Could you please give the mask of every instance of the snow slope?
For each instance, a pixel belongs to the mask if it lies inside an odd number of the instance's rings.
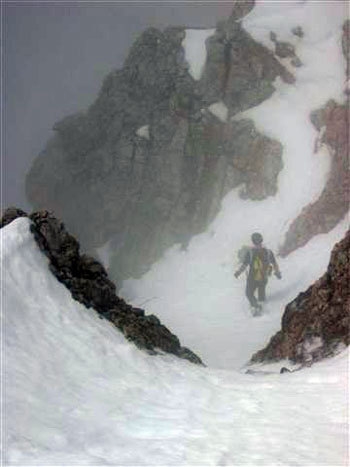
[[[39,251],[30,233],[28,219],[18,219],[1,230],[2,350],[3,462],[12,465],[348,465],[348,350],[332,359],[294,373],[279,375],[279,367],[290,362],[261,367],[267,373],[248,375],[242,368],[253,352],[261,348],[279,327],[281,315],[286,304],[325,272],[333,244],[342,237],[347,225],[346,219],[327,235],[320,235],[280,263],[283,281],[270,280],[269,300],[262,318],[252,318],[244,294],[244,277],[234,280],[233,272],[238,266],[235,254],[241,245],[249,243],[250,234],[257,230],[262,232],[269,247],[276,250],[290,223],[304,205],[315,199],[321,191],[328,174],[329,158],[326,148],[313,153],[316,134],[309,121],[309,112],[322,105],[330,98],[341,100],[344,64],[340,51],[340,26],[346,14],[346,2],[261,2],[242,22],[250,33],[270,46],[268,32],[275,29],[279,40],[292,39],[304,66],[295,70],[297,80],[295,86],[276,82],[276,91],[270,100],[236,118],[253,118],[260,130],[280,140],[284,146],[284,169],[279,179],[279,195],[261,202],[243,201],[234,190],[223,201],[221,211],[207,231],[193,239],[185,252],[175,245],[143,279],[126,281],[123,296],[158,316],[189,347],[203,358],[209,367],[198,367],[169,355],[152,357],[134,347],[109,323],[71,299],[69,292],[49,272],[47,260]],[[301,40],[291,36],[290,28],[298,25],[304,27],[305,37]],[[187,56],[193,70],[201,70],[200,62]]]
[[[244,273],[238,280],[233,277],[234,269],[238,269],[238,262],[233,258],[234,248],[233,238],[242,232],[224,230],[203,234],[192,242],[188,251],[184,252],[175,247],[141,280],[128,280],[121,292],[134,306],[143,305],[149,312],[155,314],[196,353],[211,367],[231,369],[238,369],[247,362],[253,353],[265,346],[274,333],[280,329],[281,317],[286,305],[322,275],[327,267],[332,246],[341,239],[349,223],[345,220],[328,235],[321,235],[314,239],[305,247],[297,251],[284,260],[278,260],[284,278],[280,282],[273,277],[268,286],[267,302],[264,306],[264,315],[260,317],[252,317],[245,293],[245,280]],[[254,231],[254,225],[247,225],[244,210],[233,217],[232,225],[239,225],[246,233],[248,239],[249,232]],[[256,209],[254,219],[258,218],[259,213]]]
[[[176,245],[142,279],[125,281],[121,294],[135,305],[145,305],[149,311],[157,315],[211,366],[219,368],[240,368],[256,350],[262,348],[270,337],[280,328],[280,319],[286,304],[309,286],[323,274],[328,263],[331,249],[335,242],[341,239],[347,227],[348,219],[344,220],[330,235],[320,235],[303,248],[279,262],[283,277],[282,282],[272,278],[268,287],[269,295],[264,317],[256,319],[251,317],[244,293],[245,283],[243,275],[237,282],[232,273],[238,268],[236,254],[242,245],[250,245],[250,235],[257,230],[263,234],[266,246],[276,252],[290,224],[307,204],[316,200],[322,191],[329,173],[330,157],[327,147],[323,146],[315,153],[315,142],[318,135],[310,120],[310,113],[324,105],[330,99],[343,101],[343,88],[345,77],[345,62],[341,50],[342,25],[347,14],[347,5],[343,2],[260,2],[243,21],[243,25],[254,38],[271,48],[270,31],[276,31],[279,40],[292,42],[304,66],[292,69],[297,81],[293,86],[276,79],[276,90],[272,97],[258,106],[234,117],[234,119],[252,118],[258,130],[283,144],[283,169],[279,177],[277,195],[262,201],[241,200],[238,195],[240,188],[229,193],[223,201],[221,211],[206,232],[192,239],[186,252]],[[301,40],[290,31],[297,26],[302,27],[305,35]]]
[[[47,260],[38,249],[30,232],[28,219],[20,218],[1,230],[2,242],[2,305],[3,313],[2,334],[3,416],[2,423],[4,442],[3,460],[6,465],[293,465],[347,465],[347,377],[348,351],[343,352],[333,359],[296,373],[255,376],[229,371],[199,367],[172,356],[151,357],[125,340],[119,331],[109,323],[71,299],[69,291],[49,273]]]

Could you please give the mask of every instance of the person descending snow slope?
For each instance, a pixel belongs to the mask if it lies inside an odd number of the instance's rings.
[[[262,305],[258,302],[264,302],[266,299],[266,287],[268,280],[268,278],[271,274],[273,268],[275,276],[279,279],[282,277],[276,260],[272,251],[263,246],[263,238],[261,234],[257,232],[254,232],[251,237],[253,247],[247,249],[241,266],[234,274],[237,279],[249,265],[246,287],[246,295],[252,308],[252,312],[254,316],[259,315],[262,310]],[[258,301],[255,295],[255,291],[258,290]]]

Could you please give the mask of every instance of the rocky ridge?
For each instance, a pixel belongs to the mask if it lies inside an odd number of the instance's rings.
[[[300,293],[293,301],[288,304],[282,317],[281,328],[272,338],[266,347],[252,356],[251,363],[272,361],[286,359],[308,366],[314,362],[333,355],[340,348],[350,345],[350,229],[344,237],[333,249],[327,271],[324,275],[304,292]]]
[[[320,133],[318,144],[325,144],[330,148],[331,160],[331,168],[326,185],[318,199],[304,208],[300,214],[291,224],[279,253],[283,258],[296,249],[303,246],[314,236],[321,233],[326,233],[333,229],[349,212],[350,188],[349,149],[349,110],[348,105],[341,105],[333,101],[329,101],[324,108],[312,113],[311,120]]]
[[[349,145],[349,89],[345,87],[345,103],[338,103],[332,100],[326,103],[324,107],[313,112],[310,117],[312,123],[319,133],[315,146],[315,153],[319,145],[327,145],[331,156],[331,167],[327,182],[320,196],[315,202],[305,206],[299,216],[291,223],[279,253],[283,258],[296,249],[304,245],[314,236],[321,233],[326,233],[333,229],[349,212],[350,190]],[[347,81],[350,77],[350,21],[348,20],[343,24],[342,49],[344,55]]]
[[[189,349],[181,346],[179,339],[164,326],[155,315],[146,315],[144,309],[133,307],[117,296],[115,284],[110,280],[104,267],[92,257],[80,253],[80,246],[77,240],[66,231],[64,224],[47,211],[35,212],[28,216],[23,210],[8,207],[0,221],[0,228],[4,227],[14,220],[19,217],[29,217],[32,222],[30,228],[40,249],[49,258],[49,268],[56,278],[67,287],[73,298],[88,308],[92,308],[103,318],[108,320],[120,330],[128,340],[132,342],[139,348],[145,350],[154,355],[164,352],[170,353],[196,364],[203,364],[200,358]]]
[[[240,19],[254,7],[254,1],[236,3],[230,18],[218,23],[215,33],[206,40],[207,59],[201,78],[196,81],[191,75],[184,56],[183,42],[186,28],[148,29],[134,43],[122,69],[108,75],[96,100],[86,112],[67,117],[54,126],[55,135],[35,161],[27,177],[26,186],[28,199],[36,210],[47,209],[54,211],[80,240],[84,250],[92,253],[101,248],[107,248],[112,259],[108,269],[114,280],[141,276],[172,244],[179,243],[185,248],[191,237],[204,230],[219,210],[222,197],[234,187],[241,187],[241,196],[257,200],[276,194],[278,175],[282,168],[282,144],[257,132],[252,121],[232,119],[237,113],[259,104],[274,93],[273,82],[278,76],[287,83],[294,83],[294,77],[280,62],[279,57],[253,39],[242,27]]]

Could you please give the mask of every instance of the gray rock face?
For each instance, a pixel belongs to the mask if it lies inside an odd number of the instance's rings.
[[[255,0],[246,0],[243,2],[235,2],[230,18],[230,19],[235,21],[240,19],[247,15],[254,7],[255,5]]]
[[[299,67],[302,66],[302,62],[296,54],[295,47],[291,43],[287,42],[278,41],[277,36],[274,32],[270,32],[270,40],[274,43],[275,47],[275,55],[282,59],[290,59],[290,64],[295,67]],[[301,39],[303,36],[302,30],[298,28],[293,28],[292,32]]]
[[[185,247],[192,236],[204,230],[217,213],[223,196],[234,187],[241,186],[241,196],[258,200],[276,194],[278,174],[282,167],[282,145],[258,133],[250,121],[232,121],[234,114],[259,104],[274,92],[273,81],[278,76],[290,83],[295,79],[266,48],[254,41],[235,18],[251,10],[247,8],[220,23],[214,35],[207,40],[207,62],[200,81],[195,81],[189,73],[182,45],[185,34],[185,28],[169,28],[162,32],[152,28],[145,31],[133,45],[122,69],[108,75],[96,100],[86,112],[67,117],[55,125],[55,135],[35,161],[27,177],[26,186],[28,199],[36,209],[50,209],[63,220],[73,234],[78,236],[83,247],[88,253],[108,243],[114,255],[110,265],[110,274],[116,281],[131,276],[138,277],[173,244],[180,243]],[[218,102],[227,109],[227,118],[222,120],[207,108]]]
[[[26,212],[22,210],[15,207],[10,207],[6,209],[1,217],[0,222],[0,228],[2,228],[9,224],[14,220],[20,217],[26,217],[28,216]]]
[[[344,22],[343,26],[342,43],[342,50],[346,63],[346,76],[348,81],[350,78],[350,19],[348,19]],[[350,89],[348,89],[346,94],[350,94]]]
[[[286,82],[292,84],[295,80],[294,76],[274,57],[273,53],[260,44],[254,41],[250,35],[243,29],[238,22],[219,22],[215,34],[208,39],[207,44],[208,56],[205,70],[200,85],[201,91],[209,103],[221,100],[229,107],[231,116],[259,104],[271,96],[275,89],[272,83],[278,75]]]

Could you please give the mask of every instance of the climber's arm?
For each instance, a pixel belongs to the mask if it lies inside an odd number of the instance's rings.
[[[271,250],[269,251],[270,255],[270,264],[272,265],[274,272],[275,276],[279,279],[281,279],[282,278],[280,270],[274,255],[272,251]]]
[[[237,279],[241,273],[246,269],[250,262],[250,254],[248,251],[243,262],[239,268],[234,274],[234,275]]]

